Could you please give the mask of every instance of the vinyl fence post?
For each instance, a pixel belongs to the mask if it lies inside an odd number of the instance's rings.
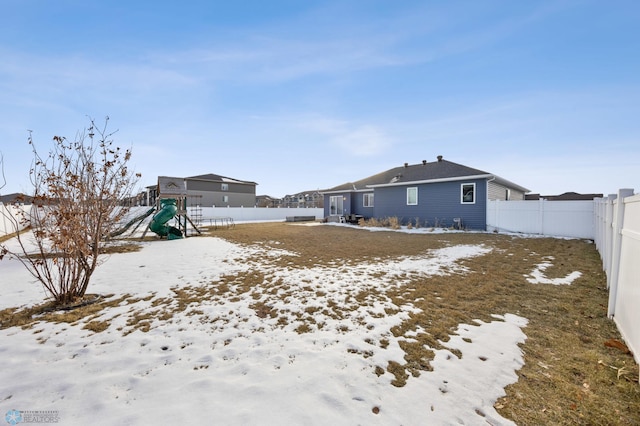
[[[599,250],[602,262],[603,262],[603,270],[605,270],[605,257],[606,255],[605,251],[606,221],[606,216],[605,214],[606,210],[607,198],[605,197],[600,200],[599,213]]]
[[[614,206],[618,197],[618,194],[610,194],[608,198],[606,214],[606,238],[605,242],[606,258],[607,287],[609,287],[609,283],[612,269],[611,268],[612,263],[613,245],[613,240],[615,232],[614,227]]]
[[[538,205],[538,232],[540,235],[544,235],[544,218],[545,200],[544,198],[540,198]]]
[[[613,208],[617,195],[615,194],[609,194],[607,198],[605,217],[605,269],[607,280],[607,288],[609,288],[609,280],[611,272],[611,256],[612,252],[613,230]]]
[[[489,201],[489,202],[493,209],[493,226],[496,231],[498,231],[502,228],[501,226],[499,214],[500,211],[499,200],[491,200],[493,201]]]
[[[600,255],[600,207],[602,199],[601,198],[597,198],[593,200],[595,204],[594,209],[595,236],[594,241],[596,248]]]
[[[620,257],[622,244],[622,230],[624,226],[625,198],[633,195],[633,189],[619,189],[613,210],[612,225],[612,239],[610,257],[610,269],[607,275],[607,285],[609,289],[608,311],[607,316],[612,319],[615,314],[615,309],[617,296],[618,280],[620,269]]]

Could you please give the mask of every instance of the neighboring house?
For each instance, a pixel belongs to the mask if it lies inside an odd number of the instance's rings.
[[[256,196],[256,207],[269,207],[276,208],[281,206],[282,204],[282,199],[272,197],[268,195],[260,195]]]
[[[286,195],[283,199],[282,204],[283,207],[298,208],[308,208],[323,207],[324,201],[324,197],[322,193],[316,190],[311,191],[305,191],[290,195]]]
[[[187,191],[188,200],[193,199],[195,203],[205,206],[251,207],[255,206],[256,200],[256,183],[213,174],[206,174],[185,178]],[[200,202],[197,203],[198,198]]]
[[[342,217],[352,218],[356,217],[375,218],[397,217],[403,225],[410,223],[424,226],[460,227],[467,229],[486,229],[487,200],[524,200],[528,189],[487,172],[444,160],[441,155],[435,162],[424,162],[414,165],[407,164],[388,170],[355,182],[351,182],[323,191],[325,215],[330,221],[338,221]]]
[[[187,196],[187,207],[193,206],[240,207],[254,207],[256,204],[256,189],[257,183],[249,181],[244,181],[214,174],[201,175],[184,178]],[[158,196],[158,185],[147,186],[143,197],[144,199],[143,205],[154,205]]]
[[[538,200],[543,199],[549,201],[573,201],[580,200],[578,201],[588,200],[586,201],[592,200],[596,198],[602,198],[604,194],[581,194],[574,192],[566,192],[559,195],[550,195],[530,194],[526,194],[525,199],[528,200]]]
[[[12,193],[5,195],[0,195],[0,203],[5,204],[16,204],[14,203],[21,204],[31,204],[33,197],[27,195],[22,193]]]

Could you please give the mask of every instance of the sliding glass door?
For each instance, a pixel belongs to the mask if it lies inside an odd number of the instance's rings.
[[[340,215],[339,216],[344,214],[343,203],[343,196],[331,196],[330,199],[330,215],[332,216],[336,215]]]

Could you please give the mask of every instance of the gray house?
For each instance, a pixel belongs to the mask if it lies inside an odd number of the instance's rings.
[[[185,178],[188,198],[199,201],[200,202],[193,201],[202,206],[249,207],[255,206],[256,200],[256,187],[257,183],[249,181],[245,181],[214,174],[206,174]]]
[[[294,194],[288,194],[283,198],[282,203],[282,207],[299,208],[308,208],[323,207],[324,199],[323,195],[317,190],[308,190],[310,191],[305,191]]]
[[[253,207],[256,203],[256,189],[257,183],[249,181],[245,181],[214,174],[205,174],[196,176],[174,179],[184,179],[186,188],[187,202],[187,206],[215,207]],[[145,192],[141,194],[142,200],[138,203],[141,205],[154,205],[158,196],[158,185],[147,186]]]
[[[423,161],[419,164],[397,167],[357,181],[343,184],[323,191],[325,217],[332,221],[354,221],[361,217],[366,218],[397,217],[402,224],[418,223],[422,226],[458,227],[468,229],[486,230],[486,212],[488,200],[524,200],[524,195],[530,190],[493,174],[448,161],[438,156],[437,161],[431,162]]]

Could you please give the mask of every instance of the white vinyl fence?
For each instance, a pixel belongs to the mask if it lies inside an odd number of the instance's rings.
[[[312,216],[317,219],[321,219],[325,216],[323,208],[274,208],[252,207],[205,207],[198,209],[189,207],[188,211],[190,218],[201,218],[204,225],[207,225],[209,219],[221,218],[231,218],[234,222],[253,221],[284,221],[287,217],[294,216]],[[15,222],[11,219],[17,217],[17,207],[0,203],[0,236],[2,236],[16,232]],[[141,213],[149,209],[149,207],[133,207],[130,214],[132,216]],[[26,205],[18,208],[30,210],[31,206]]]
[[[188,207],[189,216],[193,219],[198,217],[199,210],[202,219],[205,225],[208,219],[226,217],[232,218],[234,222],[251,221],[276,221],[280,220],[284,221],[287,217],[296,216],[313,216],[317,219],[324,218],[324,208],[277,208],[255,207],[203,207],[199,209]]]
[[[487,230],[492,231],[496,230],[501,231],[556,236],[593,239],[595,231],[594,222],[594,201],[549,201],[545,200],[515,201],[496,201],[488,201],[487,208]]]
[[[589,201],[489,201],[487,209],[487,230],[494,230],[535,234],[593,239],[600,254],[607,277],[607,284],[609,291],[608,316],[613,319],[627,345],[634,355],[636,362],[640,362],[640,194],[634,196],[633,189],[619,189],[618,194]]]
[[[609,292],[608,314],[614,321],[627,345],[634,355],[636,362],[640,363],[640,205],[640,194],[633,195],[633,189],[620,189],[617,194],[595,200],[595,224],[596,228],[595,243],[603,262],[603,268],[606,273]]]
[[[5,205],[2,203],[0,203],[0,237],[10,234],[13,234],[20,229],[16,229],[16,221],[19,224],[20,219],[20,215],[19,211],[22,210],[30,213],[31,205],[16,206],[12,205]],[[21,229],[25,227],[23,225],[19,225],[20,227]]]

